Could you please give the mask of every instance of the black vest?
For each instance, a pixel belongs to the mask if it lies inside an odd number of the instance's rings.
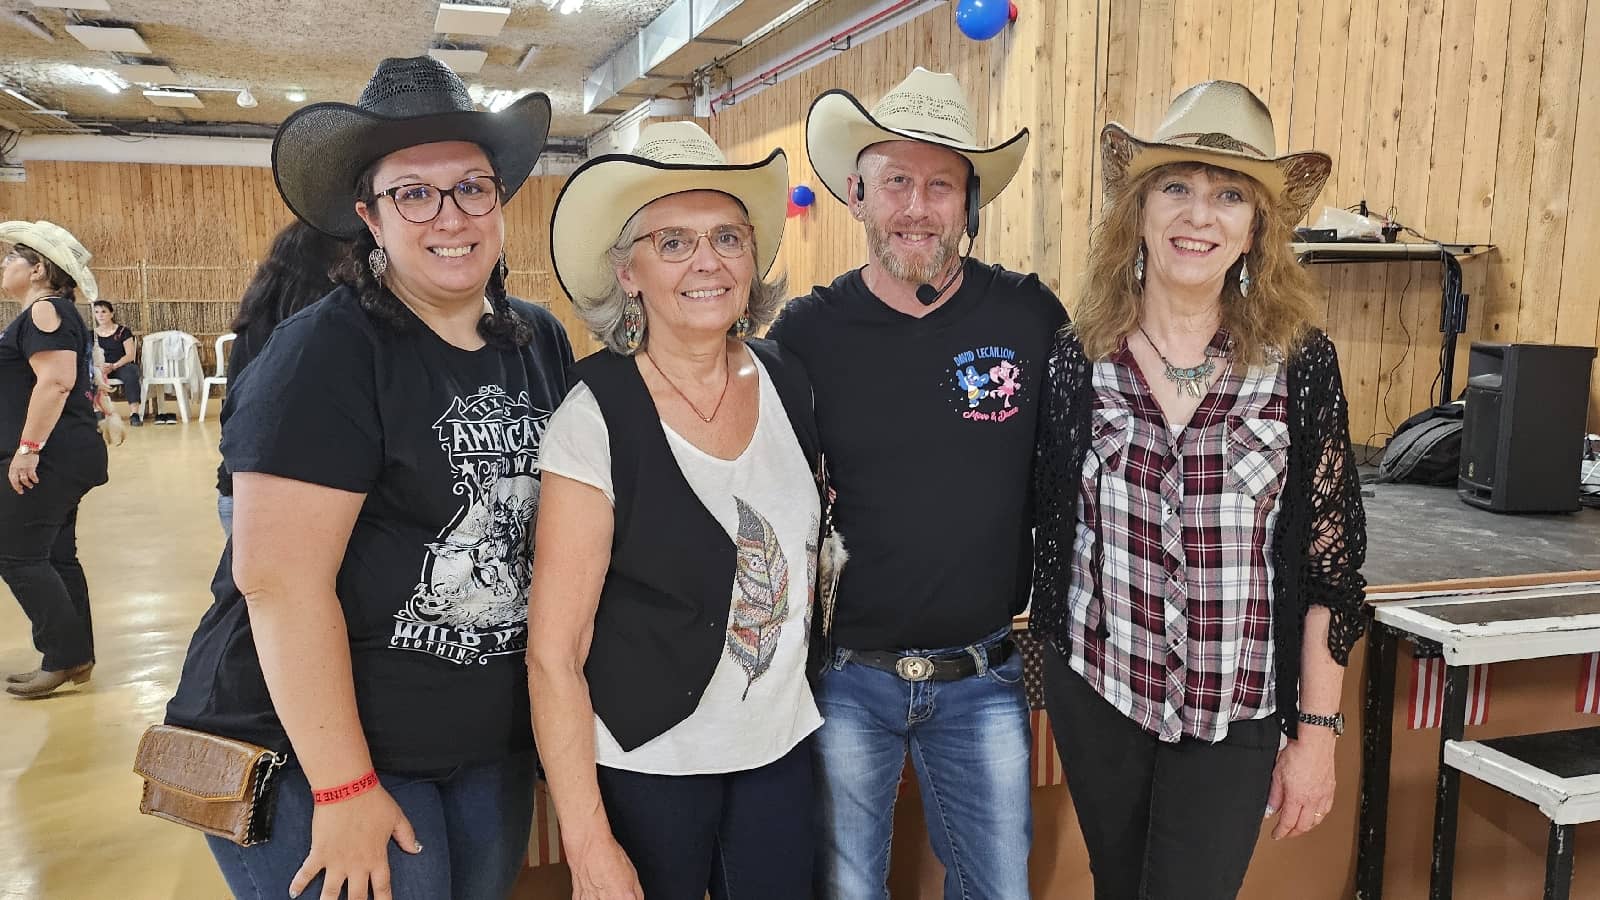
[[[691,488],[673,456],[655,406],[633,359],[603,350],[576,363],[573,372],[593,392],[608,428],[615,520],[610,563],[601,592],[585,673],[594,709],[624,751],[632,751],[685,719],[696,709],[722,655],[736,567],[735,544]],[[750,340],[746,344],[764,365],[785,408],[803,454],[817,473],[820,451],[809,380],[799,362],[770,341]]]

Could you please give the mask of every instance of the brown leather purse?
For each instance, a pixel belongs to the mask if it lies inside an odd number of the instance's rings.
[[[277,783],[276,772],[287,760],[287,756],[256,745],[176,726],[158,725],[149,727],[140,740],[133,771],[145,781],[139,812],[161,818],[246,846],[262,843],[270,836],[270,816]]]

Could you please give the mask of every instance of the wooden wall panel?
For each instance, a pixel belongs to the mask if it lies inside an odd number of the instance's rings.
[[[1456,390],[1463,388],[1467,350],[1473,340],[1526,340],[1594,344],[1600,334],[1600,255],[1589,250],[1600,238],[1600,206],[1575,202],[1585,170],[1600,154],[1600,0],[1331,0],[1062,0],[1026,6],[1017,24],[990,43],[970,42],[954,29],[947,11],[935,11],[720,112],[707,126],[735,159],[754,160],[775,145],[789,151],[793,182],[817,185],[804,156],[803,113],[820,91],[843,86],[870,103],[917,65],[958,73],[974,103],[985,139],[996,142],[1023,125],[1032,130],[1032,145],[1017,181],[986,212],[976,255],[1040,275],[1070,302],[1085,243],[1100,202],[1096,135],[1107,120],[1147,133],[1158,124],[1172,96],[1195,81],[1224,77],[1249,83],[1273,109],[1281,149],[1315,147],[1335,155],[1335,170],[1321,203],[1344,207],[1362,201],[1430,238],[1497,243],[1497,253],[1464,265],[1470,330],[1458,341]],[[1316,268],[1326,290],[1326,326],[1339,345],[1351,402],[1351,430],[1357,442],[1381,444],[1400,421],[1438,398],[1440,266],[1429,263]],[[823,197],[811,212],[791,221],[780,259],[794,289],[825,281],[865,261],[860,229],[831,198]],[[1600,427],[1599,365],[1591,387],[1591,428]]]
[[[169,328],[186,330],[201,337],[204,348],[227,327],[243,291],[278,231],[294,218],[279,198],[269,169],[241,167],[28,162],[26,182],[0,184],[0,220],[45,218],[69,228],[90,248],[102,296],[119,305],[119,318],[141,333]],[[573,314],[550,268],[548,249],[549,212],[564,180],[559,177],[532,177],[507,208],[507,248],[511,293],[547,307],[566,323],[577,353],[584,355],[598,346]],[[16,305],[0,299],[0,319],[15,316]]]

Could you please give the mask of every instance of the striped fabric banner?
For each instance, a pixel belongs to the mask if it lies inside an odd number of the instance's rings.
[[[1446,664],[1442,658],[1414,658],[1412,668],[1412,689],[1409,704],[1409,728],[1413,730],[1437,728],[1441,726],[1444,697]],[[1486,723],[1490,696],[1490,665],[1475,665],[1469,667],[1466,724],[1474,726]]]
[[[546,786],[541,780],[536,787],[534,810],[534,821],[529,840],[528,863],[530,867],[563,862],[562,844],[553,801]]]
[[[1580,663],[1576,705],[1576,712],[1590,714],[1600,714],[1600,653],[1592,653],[1581,658]]]
[[[1041,709],[1031,710],[1032,740],[1032,783],[1034,787],[1061,785],[1065,783],[1064,771],[1054,739],[1053,731],[1047,711]]]

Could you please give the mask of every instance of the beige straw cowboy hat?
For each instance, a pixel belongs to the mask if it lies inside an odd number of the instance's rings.
[[[1319,194],[1330,173],[1333,160],[1325,153],[1309,151],[1277,156],[1274,127],[1269,109],[1245,86],[1231,81],[1210,81],[1191,86],[1174,99],[1162,123],[1148,140],[1132,136],[1125,127],[1115,122],[1107,124],[1101,134],[1104,193],[1108,203],[1146,172],[1169,163],[1197,162],[1241,172],[1262,184],[1274,202],[1282,207],[1289,222],[1299,222]]]
[[[813,102],[806,123],[807,152],[817,176],[836,198],[846,203],[848,177],[856,172],[858,156],[868,146],[886,141],[911,140],[949,148],[967,159],[980,179],[979,206],[987,205],[1012,179],[1020,166],[1030,136],[1026,127],[996,147],[981,147],[976,138],[975,117],[955,76],[916,67],[906,79],[882,97],[870,112],[850,93],[836,89],[825,92]]]
[[[690,121],[653,124],[642,130],[632,154],[605,154],[583,163],[569,178],[555,204],[550,227],[551,255],[556,276],[565,294],[576,300],[600,300],[612,290],[616,275],[607,254],[633,214],[657,199],[686,191],[707,190],[729,194],[743,206],[755,233],[757,276],[763,279],[775,260],[786,220],[788,173],[783,150],[775,148],[762,162],[732,165],[705,131]]]
[[[88,266],[93,255],[67,230],[51,222],[41,220],[36,222],[18,221],[0,222],[0,247],[21,244],[48,259],[72,278],[83,297],[92,302],[98,299],[97,281]]]

